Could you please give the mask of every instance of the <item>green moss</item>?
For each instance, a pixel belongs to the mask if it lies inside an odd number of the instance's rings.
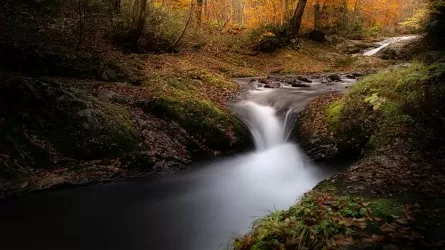
[[[338,100],[328,105],[325,111],[325,114],[329,124],[331,130],[336,130],[339,126],[340,121],[341,117],[341,113],[343,108],[344,102],[343,104],[342,100]]]
[[[224,108],[222,104],[211,99],[212,97],[219,98],[220,93],[226,93],[237,89],[236,84],[219,75],[196,69],[189,72],[185,76],[173,75],[154,75],[145,83],[152,88],[154,97],[146,107],[148,111],[160,116],[173,120],[179,124],[192,136],[198,138],[211,149],[224,151],[231,150],[234,142],[240,142],[239,137],[244,137],[243,126],[233,114]]]
[[[368,76],[357,82],[344,97],[325,106],[324,111],[325,117],[329,130],[336,135],[337,144],[345,151],[350,150],[351,145],[358,145],[363,149],[379,148],[378,146],[390,141],[396,137],[408,133],[419,124],[431,119],[425,115],[432,111],[425,110],[428,105],[431,109],[434,102],[438,106],[442,105],[441,95],[445,90],[442,84],[434,84],[441,81],[441,76],[445,75],[445,66],[440,63],[433,64],[429,66],[417,62],[405,67],[396,68]]]
[[[370,202],[371,215],[374,217],[385,218],[393,216],[397,216],[401,214],[403,210],[403,207],[401,203],[393,199],[387,199],[381,198],[379,199],[373,199],[371,203]]]

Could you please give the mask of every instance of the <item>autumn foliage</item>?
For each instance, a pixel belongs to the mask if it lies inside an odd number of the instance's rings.
[[[403,21],[415,15],[418,10],[424,8],[425,5],[422,0],[411,0],[407,1],[401,0],[308,0],[307,5],[302,22],[302,30],[307,31],[312,29],[314,24],[314,7],[317,3],[320,7],[320,20],[321,28],[331,31],[335,31],[348,30],[360,28],[366,29],[371,28],[390,31],[396,31],[398,23]],[[201,4],[197,4],[197,9],[202,12],[201,21],[206,27],[213,28],[228,29],[237,27],[252,28],[256,28],[263,25],[278,24],[284,24],[288,22],[298,2],[290,0],[207,0]],[[190,5],[190,0],[171,1],[173,0],[156,0],[156,5],[176,9],[188,9]]]

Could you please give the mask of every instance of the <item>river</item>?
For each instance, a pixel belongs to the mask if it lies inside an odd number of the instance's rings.
[[[334,174],[333,168],[325,168],[313,164],[295,144],[288,142],[289,130],[293,122],[294,110],[290,109],[278,116],[276,109],[265,103],[264,93],[279,99],[281,89],[271,90],[262,90],[251,94],[251,100],[234,105],[235,109],[248,125],[255,140],[256,150],[250,153],[212,161],[198,165],[187,172],[155,179],[137,179],[65,189],[51,190],[10,198],[0,203],[0,229],[1,249],[10,250],[26,249],[65,250],[96,250],[100,249],[115,250],[137,250],[160,249],[203,250],[226,249],[234,236],[247,232],[253,221],[273,210],[287,209],[304,193],[328,176]],[[307,96],[293,104],[303,106],[314,93],[307,89],[295,88],[287,93],[296,96]]]

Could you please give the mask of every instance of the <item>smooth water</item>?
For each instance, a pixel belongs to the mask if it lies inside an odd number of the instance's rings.
[[[0,249],[87,250],[109,249],[134,250],[166,249],[199,250],[226,249],[234,235],[239,235],[248,231],[252,221],[276,209],[286,209],[296,201],[298,197],[332,173],[313,165],[295,144],[287,143],[291,113],[287,112],[280,120],[273,108],[249,102],[236,105],[237,111],[249,127],[255,140],[257,150],[252,153],[214,161],[187,172],[154,180],[144,179],[130,180],[91,186],[60,190],[47,191],[1,201],[0,206]]]

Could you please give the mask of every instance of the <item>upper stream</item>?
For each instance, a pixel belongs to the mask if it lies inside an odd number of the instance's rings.
[[[363,53],[364,56],[372,56],[378,53],[378,52],[392,44],[397,43],[403,41],[412,40],[417,38],[420,36],[414,35],[408,35],[410,36],[391,37],[377,43],[376,44],[378,47],[368,50]]]
[[[232,240],[233,235],[239,235],[248,231],[252,221],[276,209],[286,209],[291,205],[304,193],[328,176],[332,175],[333,171],[314,165],[301,151],[296,144],[288,143],[288,135],[293,122],[293,109],[288,109],[278,115],[276,104],[278,100],[290,99],[296,108],[304,106],[311,96],[329,90],[320,86],[321,90],[297,88],[289,91],[287,96],[282,94],[280,89],[255,91],[249,96],[250,100],[233,106],[249,127],[255,141],[256,150],[250,153],[212,161],[198,166],[187,172],[153,179],[137,179],[72,188],[45,191],[8,199],[0,202],[0,229],[1,249],[90,250],[106,249],[133,250],[165,249],[202,250],[225,249]],[[283,104],[277,109],[284,109]]]

